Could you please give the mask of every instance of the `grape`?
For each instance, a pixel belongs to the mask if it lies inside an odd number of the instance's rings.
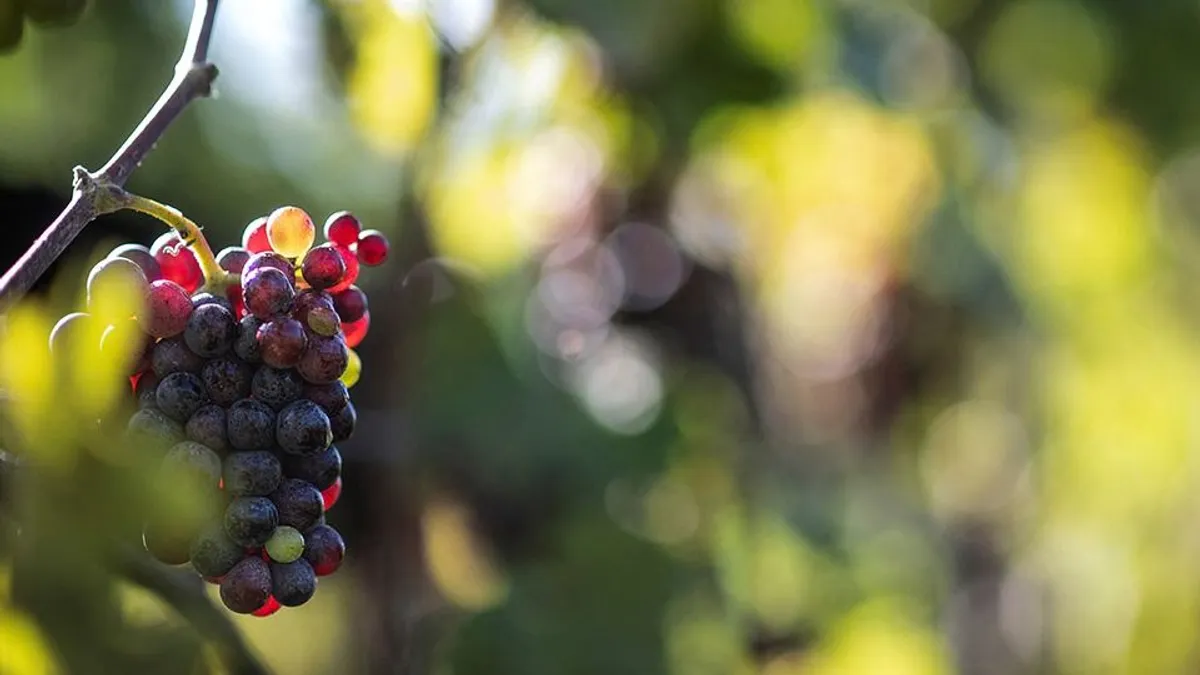
[[[195,538],[190,547],[190,559],[192,566],[199,575],[210,578],[218,578],[226,575],[245,557],[244,548],[229,538],[220,523],[213,523],[208,526]]]
[[[233,274],[241,274],[252,253],[243,247],[231,247],[223,248],[217,255],[216,260],[219,266],[224,270]]]
[[[143,271],[135,262],[122,258],[109,258],[99,262],[91,269],[86,284],[88,311],[108,322],[134,317],[141,312],[140,304],[149,284]]]
[[[237,338],[234,343],[234,353],[242,360],[250,364],[257,364],[261,362],[261,351],[257,336],[257,332],[264,322],[253,315],[247,315],[240,320]]]
[[[284,370],[263,366],[253,376],[251,388],[253,397],[278,411],[300,398],[303,392],[303,382],[297,373],[290,369]]]
[[[87,7],[87,0],[23,0],[26,16],[34,23],[46,26],[62,26],[69,25],[77,21]]]
[[[164,523],[153,522],[146,524],[143,530],[143,544],[147,551],[157,560],[168,565],[179,565],[186,564],[190,558],[190,548],[191,538],[189,533],[180,528],[173,527]]]
[[[237,497],[231,501],[225,511],[224,520],[225,531],[234,542],[247,547],[259,547],[269,538],[279,523],[279,513],[271,500],[264,497]]]
[[[308,315],[307,324],[308,328],[318,335],[326,337],[331,337],[335,336],[340,332],[341,326],[338,316],[334,310],[321,306],[312,308]]]
[[[327,448],[333,441],[329,418],[321,408],[311,401],[301,400],[289,405],[279,413],[276,424],[276,440],[282,451],[297,454],[314,454]]]
[[[206,363],[200,375],[208,395],[217,405],[226,406],[232,405],[237,400],[245,398],[251,394],[251,383],[252,375],[251,368],[245,364],[237,360],[229,358],[219,358]]]
[[[217,296],[211,293],[205,292],[192,295],[192,302],[194,310],[204,305],[212,304],[219,305],[232,314],[234,310],[230,301],[226,298]]]
[[[202,406],[209,401],[203,383],[199,377],[194,374],[185,372],[176,372],[168,375],[161,380],[156,391],[156,399],[158,408],[164,413],[178,422],[185,422]]]
[[[293,527],[301,531],[306,531],[315,525],[323,512],[322,500],[320,491],[306,481],[288,478],[283,480],[277,489],[270,495],[270,499],[277,509],[279,524]]]
[[[153,244],[150,249],[160,267],[164,279],[176,282],[188,293],[194,292],[203,284],[204,278],[200,265],[193,251],[183,244],[178,234],[172,231],[163,234]]]
[[[313,289],[321,290],[333,286],[341,280],[346,271],[346,265],[334,244],[324,244],[311,249],[304,257],[301,266],[301,272],[304,279]]]
[[[140,320],[143,331],[157,338],[170,338],[183,332],[193,309],[188,292],[181,286],[173,281],[165,279],[151,282],[146,293],[146,300]]]
[[[184,332],[184,339],[187,345],[193,352],[202,357],[211,358],[222,355],[230,350],[237,333],[237,325],[231,312],[217,303],[202,304],[192,312]]]
[[[226,411],[218,405],[208,404],[198,409],[188,420],[184,427],[187,438],[202,444],[215,451],[222,452],[228,450],[227,423]]]
[[[286,313],[291,309],[295,293],[291,281],[279,270],[272,268],[261,268],[250,273],[243,279],[243,294],[247,309],[258,318],[268,320]]]
[[[244,399],[233,404],[227,412],[227,432],[230,445],[234,450],[269,450],[274,446],[275,426],[275,413],[267,405],[252,399]]]
[[[330,415],[330,419],[331,431],[333,435],[333,442],[339,442],[347,440],[351,438],[356,428],[357,420],[357,415],[355,407],[352,403],[347,402],[345,406],[336,412]]]
[[[305,544],[304,559],[310,563],[317,576],[327,576],[335,572],[340,567],[345,555],[345,544],[340,534],[333,527],[326,525],[318,525],[305,533]]]
[[[348,354],[348,363],[345,371],[340,378],[347,388],[352,388],[358,381],[361,375],[362,365],[361,360],[357,353],[354,349],[349,349]]]
[[[108,326],[101,337],[100,352],[104,358],[124,365],[123,372],[134,373],[143,371],[150,367],[150,354],[154,345],[140,329],[135,320],[127,319]]]
[[[272,561],[279,563],[290,563],[301,558],[305,549],[304,537],[297,529],[284,525],[280,525],[264,545],[267,554]]]
[[[309,482],[318,490],[324,490],[334,483],[340,476],[342,467],[342,458],[336,446],[331,446],[322,452],[310,455],[298,455],[284,454],[281,459],[284,476],[291,478]]]
[[[49,337],[49,349],[52,354],[78,358],[91,351],[90,347],[93,339],[98,338],[96,321],[88,313],[76,312],[67,315],[60,319],[53,328]],[[99,339],[95,343],[95,353],[99,353]]]
[[[334,482],[334,483],[320,493],[323,506],[323,510],[327,511],[333,508],[339,499],[342,491],[342,480],[340,476]]]
[[[358,259],[355,254],[350,248],[338,245],[336,249],[341,256],[347,270],[339,282],[327,289],[331,293],[337,293],[346,289],[356,282],[358,277],[360,268]]]
[[[325,238],[329,241],[344,247],[349,247],[357,243],[361,225],[355,216],[348,211],[342,211],[332,214],[326,221],[324,227]]]
[[[264,606],[271,594],[272,582],[270,570],[267,563],[258,557],[246,557],[235,565],[224,577],[220,585],[220,596],[223,603],[228,609],[236,613],[249,614]]]
[[[266,227],[267,236],[273,249],[288,258],[300,258],[311,246],[315,238],[315,227],[310,217],[303,210],[293,206],[285,206],[277,209],[269,215]]]
[[[162,278],[161,268],[154,256],[146,246],[130,243],[116,247],[109,255],[108,258],[121,258],[129,260],[138,265],[147,281],[152,282]]]
[[[188,440],[180,442],[171,448],[163,459],[162,469],[164,474],[171,479],[179,478],[194,479],[198,480],[200,484],[210,484],[215,487],[221,476],[221,460],[211,449],[200,443]]]
[[[273,251],[266,251],[254,254],[250,257],[244,266],[242,272],[243,276],[248,275],[257,270],[267,268],[275,268],[284,274],[287,279],[294,279],[295,273],[295,265],[285,257]]]
[[[222,474],[226,491],[233,496],[267,496],[278,488],[282,479],[282,468],[279,460],[273,453],[266,451],[231,452],[224,461]]]
[[[252,254],[271,250],[271,246],[266,233],[267,217],[259,217],[247,225],[244,231],[242,241],[242,247]]]
[[[177,372],[188,372],[199,373],[204,364],[203,359],[191,351],[184,342],[183,337],[175,337],[162,340],[156,343],[151,352],[151,366],[154,372],[160,379]]]
[[[317,404],[328,414],[340,411],[349,401],[349,394],[344,384],[339,381],[341,380],[322,385],[308,384],[304,387],[303,396]]]
[[[282,606],[296,607],[306,603],[315,593],[317,580],[314,570],[308,562],[303,559],[299,559],[293,562],[285,564],[273,563],[269,565],[272,582],[271,593]]]
[[[127,425],[127,436],[132,443],[150,448],[160,448],[164,450],[183,440],[184,435],[181,427],[164,413],[156,408],[145,408],[135,412],[131,417]]]
[[[334,307],[342,322],[349,323],[356,321],[367,311],[368,305],[366,294],[357,286],[350,287],[334,295],[333,299]]]
[[[232,307],[235,318],[240,319],[246,315],[246,310],[244,302],[242,286],[235,284],[229,286],[226,290],[226,297]]]
[[[253,616],[262,618],[270,616],[278,612],[283,607],[273,596],[269,596],[263,606],[251,613]]]
[[[270,367],[280,369],[293,367],[299,363],[309,341],[303,326],[295,319],[280,317],[260,326],[258,333],[258,338],[263,362]]]
[[[377,230],[365,230],[360,233],[357,246],[357,258],[366,266],[377,266],[382,264],[386,261],[389,250],[389,245],[385,236]]]
[[[366,336],[370,325],[370,312],[366,311],[359,319],[351,323],[343,324],[342,328],[345,338],[348,347],[353,348],[358,346]]]
[[[337,381],[348,365],[348,350],[344,341],[340,336],[328,337],[317,335],[312,335],[297,367],[297,371],[307,381],[314,384],[325,384]]]
[[[138,403],[140,409],[150,408],[157,409],[156,390],[159,383],[159,377],[152,371],[146,371],[141,373],[134,390]]]
[[[327,292],[310,289],[306,289],[296,294],[292,310],[292,317],[304,324],[308,323],[309,316],[314,309],[319,308],[333,309],[333,299]]]

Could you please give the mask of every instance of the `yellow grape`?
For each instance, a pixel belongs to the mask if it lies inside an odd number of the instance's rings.
[[[304,255],[313,244],[315,237],[315,226],[308,214],[300,208],[291,206],[277,208],[268,218],[266,229],[268,240],[273,250],[287,258],[298,258]]]
[[[348,389],[354,386],[358,381],[361,375],[362,363],[360,358],[354,349],[348,349],[348,364],[340,379]]]

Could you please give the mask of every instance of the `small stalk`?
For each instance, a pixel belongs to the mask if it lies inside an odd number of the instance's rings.
[[[223,294],[228,287],[238,282],[238,275],[228,272],[219,266],[209,243],[203,233],[201,228],[175,208],[142,196],[123,191],[119,199],[122,207],[152,216],[169,226],[178,233],[183,244],[192,249],[198,260],[205,279],[204,290]]]

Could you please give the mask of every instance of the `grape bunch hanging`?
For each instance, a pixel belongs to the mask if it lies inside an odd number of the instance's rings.
[[[351,437],[358,419],[347,390],[358,380],[362,365],[355,351],[371,323],[365,294],[355,285],[361,265],[378,266],[387,258],[388,242],[380,232],[363,229],[350,212],[333,213],[324,225],[327,242],[314,247],[315,227],[307,213],[297,207],[283,207],[247,226],[241,246],[226,248],[214,257],[204,241],[203,248],[220,269],[206,272],[200,255],[173,230],[150,246],[123,244],[92,269],[88,279],[89,311],[107,288],[136,288],[145,295],[137,317],[105,329],[100,348],[121,330],[138,332],[130,382],[137,409],[126,421],[125,438],[139,447],[150,448],[162,469],[208,491],[214,506],[198,518],[172,518],[170,508],[147,516],[142,534],[145,548],[160,561],[174,565],[188,564],[206,580],[219,585],[221,600],[232,612],[268,616],[283,606],[301,606],[315,594],[317,578],[337,571],[345,552],[344,540],[323,516],[337,501],[342,489],[342,459],[336,444]],[[93,320],[90,314],[76,313],[61,319],[51,335],[51,348],[79,332],[72,327]]]

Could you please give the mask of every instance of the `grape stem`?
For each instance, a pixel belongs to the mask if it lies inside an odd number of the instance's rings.
[[[239,276],[228,272],[220,267],[210,245],[199,226],[185,216],[177,209],[142,196],[120,190],[119,194],[114,191],[113,197],[122,207],[152,216],[166,224],[177,232],[183,244],[192,249],[198,260],[205,279],[204,289],[221,295],[229,286],[238,282]]]
[[[75,167],[72,197],[67,206],[21,257],[0,279],[0,312],[5,312],[20,300],[86,226],[97,217],[122,208],[113,201],[114,191],[123,187],[130,175],[182,111],[194,100],[209,95],[218,70],[207,59],[218,0],[196,0],[186,41],[173,78],[144,118],[116,152],[100,170],[93,173],[82,167]]]

